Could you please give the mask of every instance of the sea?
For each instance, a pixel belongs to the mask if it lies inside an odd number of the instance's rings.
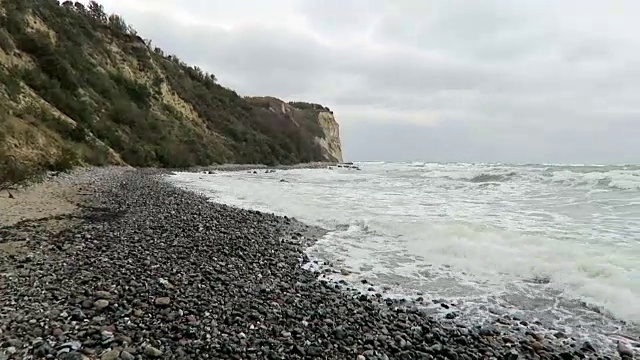
[[[434,316],[455,310],[456,321],[480,324],[505,315],[537,323],[547,329],[604,345],[623,338],[640,340],[640,165],[594,165],[426,163],[361,162],[353,164],[359,169],[339,167],[316,169],[297,169],[268,172],[264,170],[203,173],[176,173],[170,180],[179,186],[205,194],[214,201],[243,208],[285,215],[329,231],[306,252],[313,259],[330,263],[340,271],[334,275],[367,292],[372,285],[389,297],[426,298],[423,305],[442,309],[438,301],[453,305],[449,310],[434,311]]]

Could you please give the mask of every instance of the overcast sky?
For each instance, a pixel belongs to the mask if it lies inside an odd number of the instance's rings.
[[[590,0],[440,0],[232,0],[103,0],[106,11],[119,13],[147,39],[169,52],[216,75],[222,85],[235,89],[242,95],[271,95],[287,100],[302,100],[321,103],[333,109],[340,124],[345,160],[509,162],[632,163],[640,160],[640,1]]]

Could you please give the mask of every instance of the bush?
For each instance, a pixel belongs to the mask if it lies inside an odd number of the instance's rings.
[[[51,171],[62,172],[66,172],[70,170],[75,166],[78,165],[78,155],[74,150],[69,147],[65,146],[61,150],[60,154],[55,160],[48,164],[47,170]]]
[[[13,52],[16,48],[16,47],[12,40],[10,35],[9,35],[5,29],[0,28],[0,47],[5,53],[9,54]]]
[[[19,185],[25,182],[34,176],[35,172],[33,166],[30,164],[23,162],[19,159],[6,153],[4,149],[0,148],[0,191],[5,190],[16,185]]]

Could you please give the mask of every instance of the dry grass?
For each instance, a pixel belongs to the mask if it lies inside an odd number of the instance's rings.
[[[61,143],[59,136],[48,129],[38,126],[33,125],[32,122],[13,117],[3,120],[2,128],[6,135],[3,146],[6,150],[8,154],[16,157],[27,163],[38,163],[45,159],[49,159],[54,158],[59,155]]]

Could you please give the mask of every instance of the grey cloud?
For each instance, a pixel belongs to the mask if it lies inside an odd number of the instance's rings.
[[[640,40],[635,35],[640,28],[632,14],[640,12],[640,3],[629,1],[607,2],[592,0],[581,1],[473,0],[412,1],[358,0],[280,0],[267,3],[254,0],[237,0],[232,3],[186,0],[183,10],[202,23],[184,25],[167,13],[157,14],[168,3],[143,0],[137,2],[138,12],[117,4],[111,9],[122,12],[144,37],[152,38],[162,48],[217,75],[222,83],[247,95],[267,94],[291,99],[321,102],[334,109],[341,124],[346,158],[357,159],[546,162],[640,161],[640,144],[632,134],[640,134],[640,105],[637,101],[640,54]]]

